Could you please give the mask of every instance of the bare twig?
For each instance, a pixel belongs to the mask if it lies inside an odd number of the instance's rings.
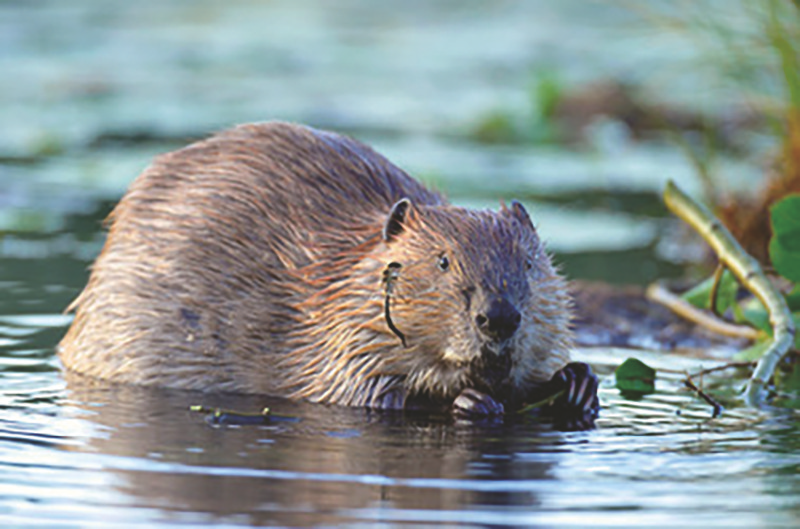
[[[732,272],[739,282],[759,298],[769,313],[770,323],[773,329],[773,337],[769,347],[761,357],[749,382],[744,396],[749,405],[757,406],[761,403],[763,396],[763,388],[771,378],[778,363],[794,344],[795,326],[788,308],[783,297],[767,278],[756,260],[746,252],[736,240],[712,214],[707,208],[693,200],[670,181],[667,185],[664,194],[665,203],[670,210],[693,227],[714,250],[722,264]]]
[[[713,407],[712,418],[716,418],[720,416],[723,410],[723,406],[717,401],[697,386],[696,386],[691,377],[687,372],[684,382],[685,386],[693,391],[706,402]]]
[[[266,407],[257,413],[249,412],[240,412],[240,411],[208,407],[201,405],[192,405],[189,409],[193,412],[202,413],[206,415],[206,420],[211,424],[215,425],[232,424],[236,425],[263,424],[271,420],[272,416],[270,408]]]
[[[526,414],[535,409],[542,408],[553,403],[553,402],[563,394],[564,394],[566,390],[562,390],[541,400],[532,404],[527,405],[519,410],[516,411],[517,414]]]
[[[724,273],[726,269],[721,263],[717,267],[714,273],[712,287],[710,291],[709,308],[714,315],[721,317],[721,316],[718,310],[717,303],[718,293]]]
[[[694,373],[693,373],[688,376],[695,377],[701,377],[708,374],[732,368],[753,367],[756,365],[756,362],[731,362],[711,368],[704,369]]]
[[[646,295],[649,299],[665,306],[680,316],[718,334],[751,340],[756,340],[761,336],[758,330],[748,326],[733,324],[720,319],[711,314],[696,307],[670,291],[659,283],[653,283],[647,288]]]
[[[735,368],[755,367],[756,362],[744,361],[739,362],[731,362],[705,369],[700,370],[690,374],[691,377],[701,377],[708,374],[728,369]],[[671,369],[662,367],[657,370],[660,373],[668,373],[682,375],[686,375],[687,371],[684,369]]]

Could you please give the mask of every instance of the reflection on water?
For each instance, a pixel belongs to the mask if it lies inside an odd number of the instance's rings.
[[[51,398],[34,402],[21,398],[21,391],[4,392],[4,413],[0,423],[0,505],[11,521],[73,519],[151,523],[304,524],[323,525],[370,521],[439,522],[475,524],[543,524],[548,525],[713,523],[729,527],[796,523],[800,514],[797,440],[800,427],[795,413],[756,414],[737,409],[728,410],[721,419],[710,421],[710,410],[688,396],[676,395],[675,382],[665,381],[657,395],[637,402],[623,400],[608,386],[600,391],[605,406],[598,431],[562,434],[528,416],[476,423],[451,421],[443,417],[386,414],[261,398],[112,386],[71,376],[65,389],[54,372],[36,375],[40,384],[51,383]],[[268,405],[278,417],[258,426],[218,426],[187,409],[196,403],[250,411]],[[719,519],[720,513],[735,513],[735,519]]]
[[[539,505],[536,490],[515,489],[492,480],[550,480],[551,461],[547,458],[510,466],[511,455],[529,444],[514,431],[536,436],[541,427],[517,425],[452,425],[442,420],[425,420],[367,413],[363,411],[242,398],[212,398],[200,395],[80,388],[71,393],[70,400],[106,403],[94,411],[92,422],[109,434],[90,438],[88,448],[103,454],[148,460],[142,465],[109,469],[115,476],[116,488],[145,505],[163,505],[172,510],[205,513],[218,520],[242,515],[252,522],[287,523],[303,519],[318,524],[341,522],[365,510],[381,509],[428,512],[434,520],[438,511],[460,511],[466,506]],[[214,403],[252,410],[269,403],[275,412],[303,418],[297,421],[277,421],[261,427],[210,427],[200,416],[187,414],[189,404],[212,399]]]

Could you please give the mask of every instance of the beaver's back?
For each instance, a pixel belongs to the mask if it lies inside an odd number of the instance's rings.
[[[364,234],[351,232],[356,227],[368,227],[376,233],[390,207],[401,198],[409,198],[418,204],[437,204],[446,202],[442,196],[427,189],[366,145],[346,137],[293,124],[271,123],[242,125],[180,150],[160,156],[135,182],[111,217],[121,224],[155,228],[162,224],[170,229],[185,230],[188,237],[209,233],[239,243],[236,258],[240,259],[249,253],[261,261],[265,259],[272,265],[294,268],[304,266],[327,252],[337,252],[360,243]],[[205,246],[214,242],[211,237],[202,241]]]
[[[410,198],[417,204],[444,204],[442,196],[430,191],[366,146],[348,138],[282,122],[241,126],[159,158],[138,177],[109,219],[113,222],[104,250],[94,265],[88,286],[70,308],[76,310],[76,320],[59,347],[64,365],[82,373],[123,381],[192,388],[242,389],[270,392],[269,379],[275,375],[268,356],[291,330],[288,322],[298,318],[295,300],[309,293],[298,292],[297,270],[307,265],[327,260],[379,236],[388,209],[401,198]],[[242,379],[263,379],[263,387],[242,387]]]

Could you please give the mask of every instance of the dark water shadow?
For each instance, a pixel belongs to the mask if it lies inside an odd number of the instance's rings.
[[[375,517],[378,511],[410,521],[411,512],[422,513],[427,521],[457,521],[469,510],[492,510],[512,506],[534,508],[539,504],[538,490],[554,479],[551,471],[566,439],[535,419],[457,423],[445,417],[381,413],[249,396],[195,393],[110,385],[70,376],[68,405],[77,409],[94,427],[78,451],[102,454],[104,472],[112,473],[114,486],[137,505],[177,513],[194,513],[215,521],[246,518],[246,523],[271,524],[304,523],[318,525]],[[268,405],[279,418],[260,425],[236,426],[211,424],[204,415],[189,411],[189,406],[200,405],[255,412]],[[519,451],[528,453],[523,462],[513,458]]]

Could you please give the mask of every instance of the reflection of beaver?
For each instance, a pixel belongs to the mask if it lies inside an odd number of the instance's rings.
[[[595,413],[597,381],[584,364],[568,364],[570,300],[523,207],[515,202],[498,213],[453,207],[363,144],[337,135],[290,124],[244,125],[159,158],[133,184],[111,216],[112,223],[106,246],[94,265],[88,285],[71,307],[77,310],[75,321],[59,347],[64,364],[75,371],[116,381],[183,388],[241,391],[303,398],[319,402],[385,408],[451,405],[460,413],[496,413],[564,386],[569,389],[559,401],[562,410]]]

